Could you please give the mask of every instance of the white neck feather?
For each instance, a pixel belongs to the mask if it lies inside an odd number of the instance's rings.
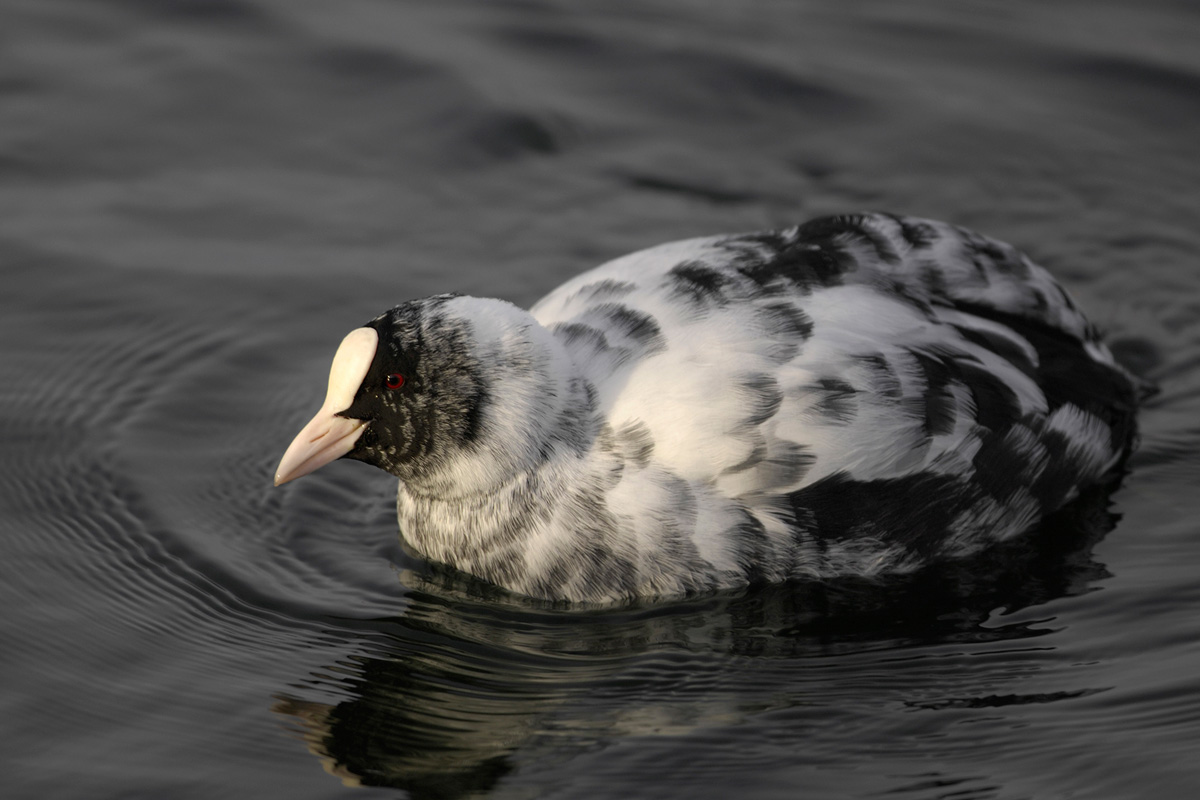
[[[577,420],[578,404],[586,402],[574,364],[560,342],[527,312],[504,301],[463,296],[448,301],[446,310],[467,321],[473,334],[475,353],[488,384],[488,397],[483,406],[479,438],[474,445],[451,458],[443,469],[417,486],[408,487],[414,494],[437,495],[446,500],[496,492],[521,474],[537,468],[564,435],[579,437],[585,435],[583,431],[563,431],[564,426],[578,426],[587,420]]]

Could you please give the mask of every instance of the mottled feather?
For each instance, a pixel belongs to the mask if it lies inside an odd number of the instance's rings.
[[[672,596],[789,577],[904,572],[1017,536],[1115,469],[1133,444],[1137,389],[1061,286],[1014,247],[948,224],[879,214],[825,217],[785,230],[673,242],[622,257],[570,280],[525,312],[500,301],[445,297],[405,304],[371,323],[397,355],[434,384],[453,376],[460,397],[414,404],[401,423],[419,429],[389,452],[357,451],[350,456],[377,463],[401,478],[398,507],[402,533],[417,551],[517,592],[550,599],[604,602],[640,596]]]

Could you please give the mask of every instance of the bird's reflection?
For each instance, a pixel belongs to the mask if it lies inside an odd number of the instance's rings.
[[[1036,535],[979,557],[888,582],[856,580],[774,586],[673,604],[605,610],[562,609],[500,595],[458,575],[430,572],[405,577],[412,590],[404,616],[374,622],[358,644],[371,654],[350,657],[278,697],[274,710],[289,717],[325,768],[348,784],[399,787],[422,799],[480,796],[511,771],[558,761],[621,737],[677,734],[736,721],[767,709],[790,708],[845,692],[847,671],[918,646],[1028,638],[1051,632],[1033,623],[1006,623],[997,611],[1009,612],[1087,590],[1106,571],[1090,557],[1093,543],[1113,526],[1106,493],[1098,490],[1049,521]],[[886,692],[907,703],[904,693],[928,689],[933,678],[912,670],[900,683],[880,676],[875,684],[856,681],[854,691]],[[1044,701],[1014,694],[1011,703]],[[321,701],[300,697],[305,691],[321,695]]]

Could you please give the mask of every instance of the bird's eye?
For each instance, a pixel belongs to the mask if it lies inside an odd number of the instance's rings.
[[[388,389],[398,389],[404,385],[405,379],[403,375],[397,373],[386,375],[385,384]]]

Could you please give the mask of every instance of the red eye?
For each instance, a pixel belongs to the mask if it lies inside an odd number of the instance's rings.
[[[403,375],[399,374],[388,374],[385,379],[385,385],[390,389],[398,389],[404,385],[405,379]]]

